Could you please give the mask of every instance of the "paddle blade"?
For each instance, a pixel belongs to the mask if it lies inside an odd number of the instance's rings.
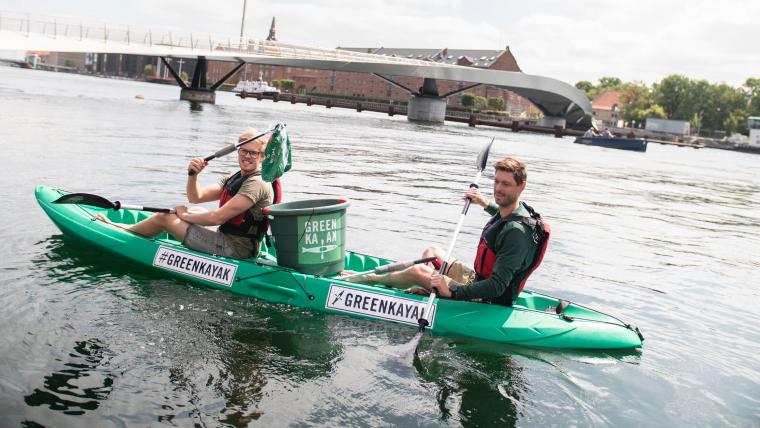
[[[478,155],[476,162],[480,171],[484,171],[487,165],[487,162],[490,150],[495,140],[495,137],[493,137],[489,144],[483,147]]]
[[[100,196],[91,194],[81,193],[73,193],[64,195],[52,202],[58,204],[80,204],[92,206],[109,209],[118,209],[114,203]]]

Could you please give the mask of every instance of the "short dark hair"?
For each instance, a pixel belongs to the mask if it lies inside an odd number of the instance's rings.
[[[493,165],[496,171],[501,171],[505,172],[512,173],[515,180],[516,184],[521,184],[527,180],[527,168],[525,163],[514,157],[506,157],[494,163]]]

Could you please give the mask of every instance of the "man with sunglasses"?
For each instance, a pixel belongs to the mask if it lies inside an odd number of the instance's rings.
[[[267,134],[238,147],[238,157],[239,171],[222,177],[215,185],[200,186],[197,178],[206,165],[206,161],[200,157],[191,160],[188,169],[189,173],[186,188],[188,201],[195,204],[215,201],[219,201],[219,207],[210,211],[189,210],[185,205],[175,206],[175,213],[162,214],[158,213],[132,226],[127,226],[130,231],[143,236],[152,237],[166,231],[188,248],[205,253],[238,259],[252,258],[258,255],[261,241],[267,229],[266,218],[262,212],[263,208],[271,204],[273,200],[273,192],[272,185],[261,178],[261,169],[269,136]],[[254,130],[248,130],[238,137],[241,143],[260,134]],[[216,232],[203,226],[220,226]]]

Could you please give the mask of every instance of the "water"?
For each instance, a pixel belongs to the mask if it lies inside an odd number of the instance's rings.
[[[33,422],[49,426],[316,426],[696,426],[756,426],[760,424],[760,331],[757,324],[760,235],[760,157],[750,154],[651,145],[645,154],[573,145],[571,139],[455,125],[427,126],[408,123],[405,118],[238,98],[219,92],[216,104],[194,108],[179,99],[176,87],[0,67],[0,133],[4,159],[0,185],[6,208],[0,214],[0,336],[0,413],[5,427]],[[276,121],[288,122],[294,149],[294,168],[282,179],[287,200],[332,196],[349,198],[348,248],[393,259],[415,258],[428,241],[446,248],[461,209],[460,195],[474,177],[476,153],[496,134],[492,158],[515,154],[529,163],[529,183],[523,197],[551,222],[554,234],[548,255],[527,287],[612,313],[639,326],[647,337],[642,351],[624,353],[548,351],[502,346],[459,338],[424,336],[417,359],[409,357],[414,328],[323,314],[244,298],[172,279],[86,247],[63,236],[36,205],[32,189],[39,184],[102,195],[114,201],[168,207],[184,202],[185,167],[191,156],[212,154],[247,127],[262,129]],[[455,255],[471,263],[478,233],[488,216],[476,209],[471,210],[456,246]],[[233,156],[213,161],[200,180],[210,183],[216,174],[235,168]],[[487,189],[492,170],[481,181]]]

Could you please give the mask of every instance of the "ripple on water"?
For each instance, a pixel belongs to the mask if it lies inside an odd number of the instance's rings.
[[[11,424],[25,419],[49,426],[76,425],[282,425],[415,425],[522,426],[571,425],[630,426],[752,425],[758,418],[760,332],[755,327],[760,241],[760,189],[755,178],[758,157],[708,149],[692,151],[652,144],[645,155],[574,145],[570,139],[450,124],[442,127],[413,124],[400,117],[239,99],[226,92],[217,93],[217,105],[193,108],[177,100],[176,87],[0,67],[0,119],[7,162],[1,185],[7,206],[0,222],[0,308],[3,312],[0,379],[0,410]],[[514,154],[527,161],[530,173],[524,198],[551,222],[554,236],[542,267],[532,277],[527,287],[595,307],[641,327],[647,339],[642,351],[630,354],[553,352],[498,346],[454,338],[423,337],[419,358],[406,362],[415,329],[333,316],[250,300],[170,279],[62,238],[32,199],[33,185],[43,184],[146,205],[169,206],[183,202],[188,158],[213,153],[249,126],[261,128],[280,119],[288,121],[295,165],[283,178],[286,201],[339,195],[352,201],[348,221],[348,248],[396,259],[415,257],[428,242],[446,247],[460,213],[462,192],[473,178],[475,154],[496,134],[491,159]],[[470,264],[486,213],[471,209],[455,247],[455,256]],[[235,166],[234,156],[214,160],[199,179],[204,185]],[[488,169],[479,183],[488,197],[492,173]],[[145,95],[144,102],[134,102],[136,92]]]

